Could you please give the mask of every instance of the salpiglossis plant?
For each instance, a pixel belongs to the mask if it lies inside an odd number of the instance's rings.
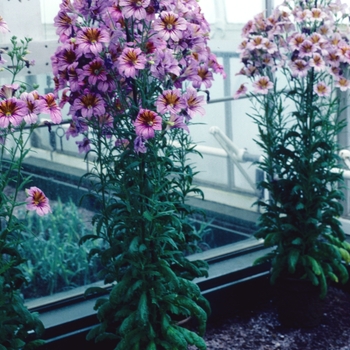
[[[86,236],[83,240],[103,238],[107,249],[93,249],[90,254],[99,256],[104,267],[101,274],[106,283],[114,284],[108,298],[101,298],[95,305],[100,323],[88,335],[89,340],[115,339],[116,349],[187,349],[188,344],[194,344],[200,349],[206,348],[203,338],[209,306],[193,279],[207,275],[207,264],[203,261],[193,261],[186,258],[184,252],[194,251],[199,238],[188,217],[195,212],[185,200],[189,194],[203,194],[193,183],[195,171],[191,161],[198,153],[191,143],[188,125],[196,113],[204,114],[205,95],[200,91],[211,86],[214,73],[224,73],[208,46],[209,26],[195,0],[148,0],[122,0],[83,1],[63,1],[55,21],[61,44],[52,59],[57,95],[62,91],[61,106],[68,104],[72,121],[66,136],[82,136],[77,143],[80,151],[87,153],[92,163],[91,171],[84,176],[91,184],[90,194],[99,205],[94,220],[96,235]],[[191,331],[178,324],[178,320],[190,316],[198,320],[198,331]],[[87,293],[98,291],[90,288]]]

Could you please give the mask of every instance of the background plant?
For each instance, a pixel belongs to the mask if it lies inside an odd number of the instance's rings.
[[[211,86],[214,72],[222,73],[222,68],[207,46],[209,27],[196,1],[120,0],[62,2],[55,23],[62,44],[52,58],[57,94],[62,90],[62,105],[68,104],[72,121],[66,137],[83,135],[83,139],[77,142],[80,152],[89,152],[89,159],[93,158],[93,169],[85,176],[91,183],[91,194],[100,206],[93,221],[97,235],[87,235],[82,241],[102,238],[107,245],[107,249],[94,249],[90,252],[99,256],[104,267],[100,274],[107,283],[115,283],[109,297],[98,301],[96,307],[100,324],[89,333],[88,339],[115,339],[117,349],[186,349],[189,343],[203,350],[206,344],[198,334],[177,324],[176,316],[185,317],[192,316],[198,320],[198,333],[203,336],[209,306],[192,279],[207,275],[207,264],[202,261],[189,261],[183,253],[193,250],[199,238],[188,218],[195,211],[187,204],[186,197],[190,194],[203,194],[192,183],[196,173],[190,159],[199,154],[191,143],[188,125],[196,113],[204,114],[205,95],[198,92]]]
[[[36,215],[26,215],[22,222],[27,229],[24,240],[21,244],[20,249],[25,262],[21,265],[21,269],[24,273],[28,282],[23,285],[21,290],[25,298],[36,298],[42,296],[50,295],[80,286],[89,284],[97,280],[97,273],[100,267],[97,261],[94,257],[89,261],[88,256],[90,249],[99,247],[98,242],[87,242],[79,247],[78,243],[84,235],[93,234],[93,230],[89,223],[85,222],[91,217],[85,217],[82,213],[72,201],[63,204],[60,199],[56,203],[52,204],[52,214],[49,216],[40,217]]]
[[[325,297],[327,290],[327,281],[346,282],[348,278],[347,270],[343,263],[350,263],[349,247],[338,219],[342,212],[342,174],[331,170],[338,165],[337,150],[337,136],[345,123],[340,117],[339,91],[348,91],[349,85],[348,75],[350,50],[347,24],[341,24],[349,18],[346,6],[339,1],[314,0],[310,1],[285,1],[273,11],[272,15],[266,18],[260,13],[242,29],[243,40],[240,46],[241,60],[244,65],[239,74],[249,77],[253,84],[254,92],[250,95],[256,112],[252,116],[258,127],[259,135],[257,142],[263,151],[263,160],[258,164],[266,174],[266,179],[259,185],[269,193],[269,200],[257,202],[263,209],[256,238],[264,238],[266,246],[274,247],[273,251],[256,262],[271,261],[272,267],[271,282],[282,276],[290,276],[309,280],[320,289],[320,296]],[[236,93],[237,97],[247,92],[247,87],[243,84]]]
[[[26,66],[31,64],[27,58],[29,39],[19,40],[12,36],[10,48],[1,49],[0,63],[2,67],[2,74],[9,73],[9,84],[1,86],[0,91],[0,349],[31,349],[43,343],[39,338],[43,331],[43,325],[35,314],[30,313],[24,305],[20,292],[21,287],[25,281],[25,277],[20,267],[24,260],[19,250],[19,246],[26,228],[16,215],[17,209],[26,204],[27,210],[34,210],[40,215],[50,212],[50,208],[48,200],[39,188],[33,187],[27,189],[30,179],[22,175],[22,163],[29,151],[28,144],[31,134],[38,124],[38,113],[45,113],[50,114],[52,121],[56,123],[60,122],[61,116],[60,111],[54,102],[53,94],[41,95],[36,91],[27,92],[25,85],[19,85],[16,79],[19,72]],[[25,202],[19,201],[18,195],[21,190],[27,190],[28,197]],[[6,23],[0,16],[0,31],[8,31]],[[7,191],[10,185],[14,186],[12,191]]]

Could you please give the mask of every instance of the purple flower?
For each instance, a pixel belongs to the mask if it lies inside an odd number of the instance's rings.
[[[41,112],[49,114],[51,119],[53,123],[58,124],[62,121],[62,117],[61,110],[57,104],[56,104],[54,95],[51,93],[45,94],[47,95],[42,96],[42,100],[44,101]]]
[[[150,0],[120,0],[119,4],[122,8],[122,12],[126,19],[127,18],[133,17],[139,20],[141,20],[145,19],[147,14],[145,8],[147,8],[150,2]]]
[[[76,141],[76,143],[78,146],[79,153],[86,153],[90,151],[91,149],[90,144],[90,140],[88,138],[84,137],[85,138],[81,141]]]
[[[75,100],[71,110],[71,112],[75,114],[79,111],[84,118],[90,118],[93,116],[99,116],[105,114],[105,103],[101,96],[97,94],[87,91],[87,92],[81,95]]]
[[[87,54],[91,53],[97,56],[99,55],[103,48],[103,44],[109,42],[110,38],[108,32],[104,29],[93,27],[83,27],[77,35],[76,42],[78,46],[77,50],[77,54]]]
[[[119,65],[119,72],[126,77],[128,77],[135,78],[137,69],[138,70],[143,69],[145,68],[145,64],[147,61],[145,56],[142,52],[140,48],[134,48],[126,47],[118,59]]]
[[[171,38],[174,42],[178,42],[183,37],[183,33],[187,28],[187,24],[186,20],[180,17],[175,12],[171,12],[161,11],[160,18],[156,20],[154,25],[154,29],[160,36],[162,38],[167,41]]]
[[[147,147],[146,147],[144,138],[140,135],[136,137],[134,141],[134,151],[137,153],[146,153],[147,151]]]
[[[178,115],[172,114],[169,120],[168,122],[167,120],[167,129],[180,128],[184,129],[185,130],[189,133],[190,132],[188,127],[186,123],[184,121],[184,117],[180,115]]]
[[[27,204],[26,206],[27,210],[34,211],[40,216],[47,215],[45,214],[51,213],[51,209],[50,207],[48,198],[45,195],[39,188],[35,187],[29,187],[31,188],[25,190],[26,193],[28,197],[26,200]]]
[[[150,110],[146,109],[140,109],[140,110],[136,119],[134,123],[135,129],[135,131],[138,136],[142,136],[146,140],[155,136],[155,130],[162,130],[162,118],[154,112]]]

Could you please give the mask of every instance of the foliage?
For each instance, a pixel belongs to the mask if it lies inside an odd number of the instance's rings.
[[[340,117],[340,102],[338,89],[345,91],[350,85],[346,77],[350,62],[345,58],[348,42],[346,28],[340,26],[342,19],[349,18],[341,2],[321,1],[286,1],[267,18],[258,15],[244,27],[241,59],[245,66],[240,73],[252,79],[255,92],[251,94],[255,112],[252,117],[258,127],[259,135],[257,143],[263,151],[263,160],[258,164],[266,174],[266,179],[259,186],[269,192],[268,201],[259,201],[262,212],[256,237],[263,238],[266,246],[275,249],[255,262],[272,261],[272,284],[280,277],[288,276],[310,280],[315,286],[319,286],[321,298],[326,295],[328,281],[345,282],[349,279],[345,264],[350,262],[349,245],[345,240],[345,236],[338,218],[342,212],[342,174],[331,170],[338,166],[337,150],[337,136],[345,123]],[[242,86],[239,95],[247,88]]]
[[[115,339],[116,349],[187,349],[187,344],[193,344],[204,350],[206,345],[200,335],[204,333],[209,306],[192,279],[207,275],[207,264],[202,261],[189,261],[183,253],[192,250],[200,238],[188,218],[194,211],[186,202],[187,195],[203,195],[192,183],[196,172],[191,160],[198,153],[191,143],[188,125],[196,113],[203,114],[204,95],[199,95],[203,85],[206,90],[211,86],[214,72],[222,73],[222,68],[207,46],[209,27],[196,1],[118,0],[97,1],[63,2],[54,21],[62,44],[52,58],[57,94],[62,90],[62,105],[68,103],[72,122],[66,137],[83,135],[83,140],[77,142],[80,151],[88,153],[93,162],[91,171],[84,177],[92,182],[90,194],[99,204],[99,209],[93,220],[97,234],[85,236],[81,241],[103,239],[108,248],[91,250],[90,255],[98,255],[103,266],[100,275],[108,283],[114,283],[109,298],[98,300],[96,308],[100,324],[89,333],[88,339]],[[190,331],[177,324],[177,315],[184,317],[191,316],[199,320],[198,332]],[[96,293],[95,287],[86,293]]]
[[[25,277],[19,266],[24,262],[19,249],[19,245],[23,238],[26,228],[16,215],[17,209],[25,203],[27,210],[32,210],[41,215],[49,212],[50,208],[48,200],[39,188],[33,187],[26,189],[28,196],[26,202],[19,202],[18,197],[19,192],[25,189],[31,179],[22,175],[22,163],[28,152],[28,142],[33,131],[37,125],[38,113],[49,113],[55,123],[60,121],[60,112],[50,99],[53,94],[41,96],[35,91],[27,92],[25,86],[17,84],[16,79],[17,74],[26,66],[30,64],[25,57],[30,39],[18,41],[16,37],[12,37],[10,48],[2,50],[0,61],[1,66],[6,62],[4,57],[11,60],[2,68],[11,75],[10,84],[0,86],[0,349],[32,349],[40,345],[42,341],[38,339],[42,334],[43,326],[37,315],[31,313],[26,309],[19,291],[25,281]],[[7,31],[8,29],[5,21],[0,16],[0,31]],[[10,185],[14,185],[14,190],[10,193],[6,192]]]
[[[92,229],[88,228],[81,212],[71,200],[66,203],[62,203],[60,199],[56,203],[52,204],[52,209],[53,213],[49,216],[40,217],[36,215],[26,215],[22,223],[28,228],[24,235],[24,239],[20,246],[20,250],[25,262],[21,265],[21,269],[25,275],[28,282],[22,286],[21,290],[26,299],[49,295],[76,287],[89,284],[96,281],[99,265],[94,257],[88,262],[88,251],[93,248],[101,245],[97,243],[87,242],[79,248],[78,243],[82,236],[93,233]]]

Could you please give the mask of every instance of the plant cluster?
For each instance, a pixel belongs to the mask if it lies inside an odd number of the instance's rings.
[[[203,194],[193,184],[194,170],[189,157],[198,153],[190,141],[188,125],[196,113],[204,114],[205,95],[200,91],[211,86],[214,73],[224,73],[208,46],[209,27],[196,0],[120,0],[70,1],[64,0],[55,21],[61,44],[52,58],[57,94],[62,91],[61,106],[68,104],[72,121],[66,137],[82,135],[83,139],[77,142],[80,151],[88,153],[94,167],[85,177],[91,181],[91,194],[100,205],[93,222],[96,228],[96,235],[88,235],[83,240],[102,238],[107,245],[107,249],[92,249],[91,255],[98,254],[104,267],[100,275],[108,283],[114,283],[109,298],[101,299],[96,304],[100,324],[89,333],[88,339],[115,339],[118,349],[186,349],[188,344],[194,344],[201,349],[206,348],[203,339],[196,333],[177,324],[177,318],[192,316],[198,319],[198,333],[203,335],[209,306],[192,279],[207,275],[206,262],[188,260],[183,253],[196,250],[196,242],[200,239],[188,218],[195,211],[186,202],[187,194]]]
[[[51,211],[49,202],[42,191],[36,187],[27,188],[31,178],[24,177],[21,170],[23,161],[29,151],[28,144],[32,132],[38,125],[38,114],[43,113],[50,114],[53,123],[59,123],[61,119],[60,110],[54,101],[53,94],[40,95],[37,91],[27,91],[26,86],[18,83],[16,79],[19,72],[26,66],[31,64],[26,57],[30,39],[20,40],[12,36],[10,48],[1,49],[0,62],[3,74],[9,73],[10,79],[9,84],[0,87],[0,349],[31,349],[43,342],[37,339],[43,331],[43,327],[36,315],[29,312],[24,305],[23,300],[19,291],[25,281],[25,277],[20,267],[24,260],[19,249],[19,245],[23,238],[26,228],[16,215],[18,207],[25,205],[27,210],[34,211],[39,215],[45,215]],[[18,195],[21,190],[26,190],[27,198],[25,202],[18,201]],[[9,31],[6,22],[0,16],[0,31]],[[14,190],[8,193],[9,186],[13,186]]]
[[[21,291],[26,299],[50,295],[80,286],[86,285],[96,282],[99,269],[99,265],[95,258],[88,261],[88,251],[101,245],[97,242],[87,242],[79,248],[78,243],[82,236],[93,233],[84,220],[81,212],[73,202],[62,203],[60,199],[57,202],[52,204],[52,214],[48,216],[26,215],[23,219],[22,223],[27,227],[27,231],[23,235],[25,238],[21,244],[20,249],[25,262],[21,265],[21,269],[24,273],[28,282],[22,286]]]
[[[339,117],[341,112],[339,91],[347,91],[350,87],[348,77],[350,60],[349,27],[344,22],[349,21],[347,6],[338,1],[322,0],[296,1],[286,0],[267,17],[260,14],[246,24],[242,32],[243,40],[240,46],[242,69],[238,74],[248,77],[252,82],[254,92],[250,94],[256,112],[252,117],[258,126],[259,136],[257,143],[263,151],[263,160],[258,164],[266,174],[266,179],[259,185],[269,193],[269,200],[257,202],[263,209],[256,237],[265,239],[265,245],[275,249],[257,262],[269,260],[272,264],[272,283],[282,275],[311,280],[312,284],[319,287],[321,297],[326,295],[328,281],[345,282],[348,278],[347,270],[343,263],[350,263],[349,247],[338,219],[342,212],[342,174],[333,170],[338,164],[338,152],[337,135],[346,123]],[[235,97],[247,93],[246,84],[242,84]]]

